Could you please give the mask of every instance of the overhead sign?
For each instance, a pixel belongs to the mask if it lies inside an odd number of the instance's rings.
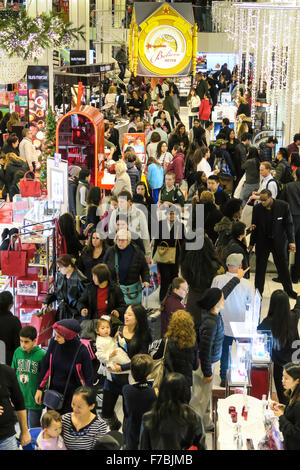
[[[129,41],[129,58],[130,70],[134,75],[151,76],[171,76],[195,74],[197,47],[197,26],[194,21],[192,6],[189,4],[182,5],[177,3],[151,4],[143,2],[134,3],[134,9],[130,28]]]

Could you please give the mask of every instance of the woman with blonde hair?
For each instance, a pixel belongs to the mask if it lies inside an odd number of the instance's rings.
[[[127,168],[126,164],[124,160],[120,160],[115,163],[116,179],[115,184],[113,189],[111,193],[117,197],[120,192],[125,190],[130,192],[131,196],[132,195],[131,182],[130,178],[127,172]]]
[[[249,133],[249,126],[247,121],[248,119],[245,114],[241,114],[238,118],[237,133],[237,139],[240,140],[241,140],[241,138],[244,133]]]
[[[15,112],[12,112],[9,121],[7,123],[7,129],[9,133],[12,133],[13,131],[12,126],[13,126],[20,123],[20,120],[19,113]]]
[[[114,106],[115,104],[117,93],[116,87],[114,86],[110,86],[108,92],[105,97],[105,104],[113,105]]]
[[[196,335],[194,321],[191,314],[182,309],[181,309],[174,312],[171,317],[165,337],[160,341],[160,345],[154,355],[150,348],[150,355],[155,359],[162,357],[166,340],[167,342],[165,357],[165,370],[167,373],[176,372],[183,374],[189,387],[191,387],[193,383],[193,370],[198,369],[198,350],[196,340]]]

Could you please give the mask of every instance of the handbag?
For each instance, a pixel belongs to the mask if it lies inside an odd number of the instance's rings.
[[[139,280],[136,283],[128,285],[121,285],[120,283],[119,274],[118,257],[116,252],[115,254],[115,268],[117,280],[117,282],[123,294],[126,305],[129,305],[133,303],[141,303],[142,299],[142,286]]]
[[[18,246],[18,250],[14,251],[10,251],[10,247],[12,242],[12,237],[10,241],[7,251],[1,251],[1,269],[3,275],[12,276],[22,277],[26,276],[27,272],[28,261],[27,256],[27,251],[22,250],[22,244],[19,235],[15,234],[19,242]]]
[[[198,113],[199,111],[199,107],[193,107],[192,109],[191,107],[191,112],[194,113]]]
[[[176,238],[175,245],[174,247],[170,247],[168,243],[166,241],[162,241],[158,246],[154,255],[153,260],[154,263],[173,264],[175,264],[176,260],[176,247],[178,240],[178,236],[179,228],[178,227]]]
[[[153,385],[153,389],[155,388],[159,388],[161,384],[162,380],[164,376],[165,366],[165,358],[168,340],[166,338],[164,348],[163,355],[161,358],[152,360],[154,364],[151,374],[151,378],[154,380]]]
[[[41,182],[37,180],[33,179],[34,180],[26,180],[26,175],[32,171],[29,171],[25,173],[23,178],[20,182],[20,192],[22,197],[40,197],[42,194],[42,189]]]
[[[75,365],[76,359],[81,348],[82,344],[83,343],[81,343],[77,350],[72,363],[65,386],[63,394],[54,390],[49,390],[51,379],[51,359],[50,362],[50,375],[48,385],[48,390],[45,391],[43,399],[43,404],[49,408],[54,410],[58,410],[62,409],[65,398],[65,397],[70,380],[74,365]]]

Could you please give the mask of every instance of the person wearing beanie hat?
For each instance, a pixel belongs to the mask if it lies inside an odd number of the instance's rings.
[[[236,277],[234,277],[227,282],[222,289],[216,288],[209,288],[198,301],[198,305],[201,309],[201,320],[198,339],[199,343],[199,356],[201,364],[194,378],[192,398],[191,405],[197,408],[198,412],[203,418],[205,429],[208,432],[213,430],[213,424],[210,417],[210,404],[214,366],[220,360],[222,352],[222,345],[224,337],[224,325],[220,310],[224,308],[225,304],[225,300],[233,290],[239,283],[246,271],[239,269]]]
[[[81,385],[93,386],[93,370],[91,358],[87,348],[80,341],[78,335],[80,331],[80,323],[74,319],[65,319],[54,323],[53,328],[56,335],[51,340],[46,354],[43,359],[38,381],[38,387],[35,398],[37,404],[42,404],[43,391],[49,384],[49,389],[63,394],[68,376],[76,354],[77,354],[75,362],[66,393],[62,409],[57,411],[62,415],[65,413],[72,411],[71,404],[73,393]]]
[[[228,296],[224,307],[220,312],[222,316],[224,324],[224,342],[223,340],[220,368],[221,387],[225,387],[226,374],[228,369],[229,347],[231,346],[234,339],[230,324],[232,322],[244,322],[247,305],[252,303],[254,293],[250,281],[246,279],[241,279],[240,282],[232,292]],[[243,260],[243,254],[234,252],[230,254],[226,259],[226,263],[228,271],[224,274],[215,277],[212,283],[212,287],[222,289],[232,278],[236,278],[238,271],[242,266]]]

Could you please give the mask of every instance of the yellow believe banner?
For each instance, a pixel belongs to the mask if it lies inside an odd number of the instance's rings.
[[[183,3],[172,4],[166,3],[139,2],[134,4],[129,36],[129,66],[130,70],[135,75],[146,76],[169,77],[189,75],[191,72],[195,76],[196,66],[197,40],[197,26],[194,21],[193,9],[191,4]]]

